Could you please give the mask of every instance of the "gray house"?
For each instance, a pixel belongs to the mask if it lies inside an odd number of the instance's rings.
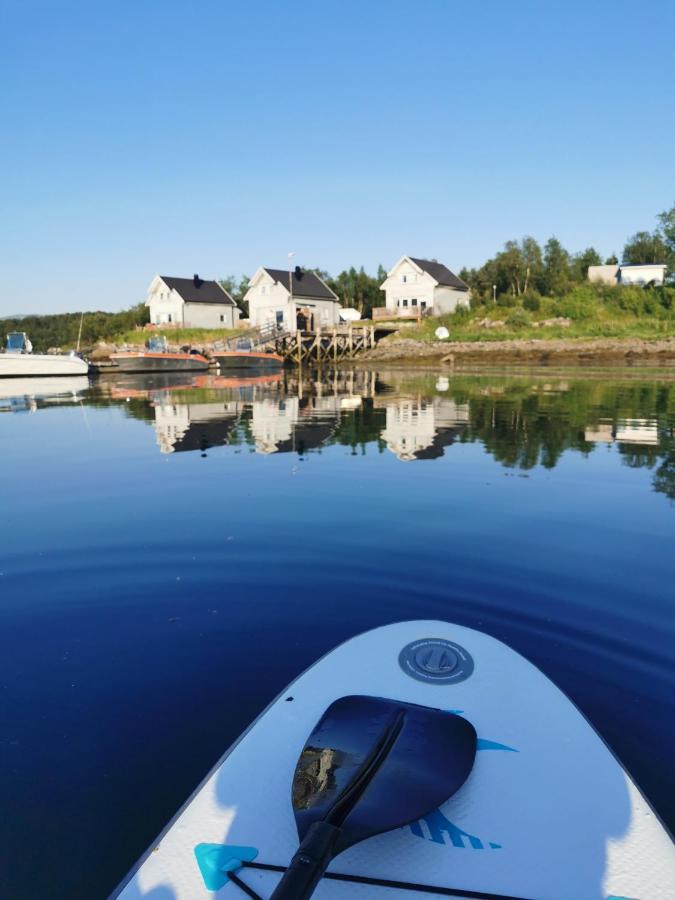
[[[232,296],[215,281],[203,280],[196,273],[191,279],[156,275],[149,288],[146,304],[149,308],[151,323],[159,325],[174,325],[178,327],[209,328],[219,328],[230,329],[236,327],[240,316],[240,312]]]

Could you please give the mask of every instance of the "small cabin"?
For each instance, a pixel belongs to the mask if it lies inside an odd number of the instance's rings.
[[[215,280],[203,280],[196,273],[191,279],[157,275],[150,284],[146,304],[149,308],[151,323],[157,325],[189,328],[230,329],[237,327],[240,315],[240,311],[231,295]]]

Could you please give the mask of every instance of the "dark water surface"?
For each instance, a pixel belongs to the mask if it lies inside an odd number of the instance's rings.
[[[0,842],[5,896],[16,898],[104,898],[228,745],[289,680],[335,644],[372,626],[408,618],[442,618],[487,631],[526,655],[570,695],[609,743],[670,827],[675,824],[674,696],[675,382],[664,375],[625,372],[455,375],[380,371],[254,379],[111,380],[46,383],[0,383]]]

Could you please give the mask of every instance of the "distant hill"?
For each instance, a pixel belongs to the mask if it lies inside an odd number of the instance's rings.
[[[47,315],[25,314],[11,317],[7,316],[0,318],[0,346],[4,344],[5,333],[12,331],[23,331],[27,333],[36,352],[43,352],[51,347],[72,348],[76,347],[82,312]],[[101,339],[109,338],[120,332],[132,330],[138,325],[145,325],[148,320],[148,308],[142,303],[121,312],[113,313],[103,311],[85,312],[82,324],[82,347],[91,346]]]

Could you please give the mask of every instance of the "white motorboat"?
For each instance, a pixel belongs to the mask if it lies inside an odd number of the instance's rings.
[[[86,375],[88,371],[88,363],[73,352],[69,354],[37,354],[32,352],[32,345],[26,334],[22,332],[12,332],[7,335],[7,342],[5,352],[0,354],[0,378],[17,377],[58,376],[69,376]]]

